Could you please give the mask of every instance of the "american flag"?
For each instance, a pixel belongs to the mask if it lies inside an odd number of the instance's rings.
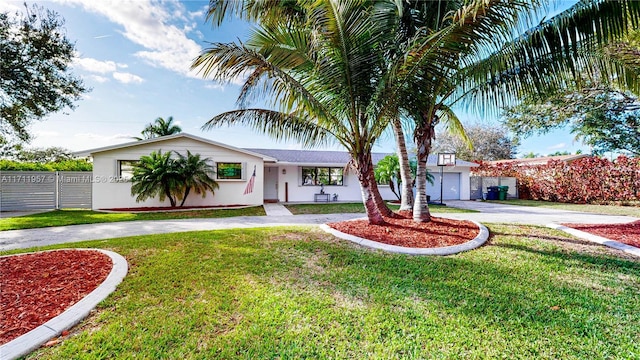
[[[254,165],[254,168],[253,173],[244,191],[244,195],[246,195],[253,192],[254,185],[256,176],[256,165]]]

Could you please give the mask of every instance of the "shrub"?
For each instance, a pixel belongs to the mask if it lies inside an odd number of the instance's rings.
[[[640,200],[640,158],[629,158],[621,155],[614,161],[596,157],[585,157],[569,163],[553,160],[544,165],[525,165],[517,163],[506,163],[495,165],[481,163],[480,167],[472,169],[473,175],[482,176],[493,176],[516,177],[520,198],[527,199],[574,203],[599,203],[635,201]]]

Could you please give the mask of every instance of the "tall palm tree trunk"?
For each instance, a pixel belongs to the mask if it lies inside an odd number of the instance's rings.
[[[413,220],[417,222],[430,222],[431,218],[426,195],[426,187],[427,163],[432,141],[435,137],[435,123],[434,119],[423,115],[423,123],[426,123],[426,126],[416,127],[414,134],[417,147],[417,163],[416,186],[416,196],[413,209]]]
[[[375,225],[381,225],[385,224],[384,218],[376,199],[376,195],[381,198],[377,189],[374,177],[373,165],[370,152],[363,154],[358,154],[358,156],[355,160],[356,170],[361,189],[362,197],[369,223]]]
[[[401,203],[399,211],[411,211],[414,205],[413,190],[412,192],[413,182],[411,176],[411,171],[409,163],[409,159],[405,139],[400,120],[399,118],[395,118],[392,122],[392,126],[398,148],[397,152],[400,163],[401,187]]]

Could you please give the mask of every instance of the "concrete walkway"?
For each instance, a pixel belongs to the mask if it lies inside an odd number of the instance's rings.
[[[152,221],[139,221],[80,225],[35,229],[0,231],[0,250],[7,250],[57,244],[131,236],[179,232],[242,228],[249,228],[294,225],[314,225],[365,217],[363,213],[349,214],[305,215],[291,215],[289,211],[280,204],[268,204],[267,216],[247,216],[227,218],[201,219],[187,219]],[[462,220],[470,220],[482,223],[515,223],[539,225],[570,223],[629,223],[640,219],[626,216],[615,216],[530,207],[470,201],[447,201],[448,206],[482,211],[478,213],[433,213],[433,215]]]
[[[265,203],[263,206],[267,216],[292,216],[293,214],[283,205],[279,203]]]

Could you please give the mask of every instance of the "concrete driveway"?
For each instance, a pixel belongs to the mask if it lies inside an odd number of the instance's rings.
[[[599,214],[560,210],[546,208],[521,206],[490,203],[479,201],[445,201],[448,206],[465,209],[480,211],[480,213],[456,214],[443,214],[441,215],[449,218],[474,220],[479,222],[498,223],[514,223],[540,225],[570,223],[608,224],[629,223],[640,219],[628,216],[605,215]]]

